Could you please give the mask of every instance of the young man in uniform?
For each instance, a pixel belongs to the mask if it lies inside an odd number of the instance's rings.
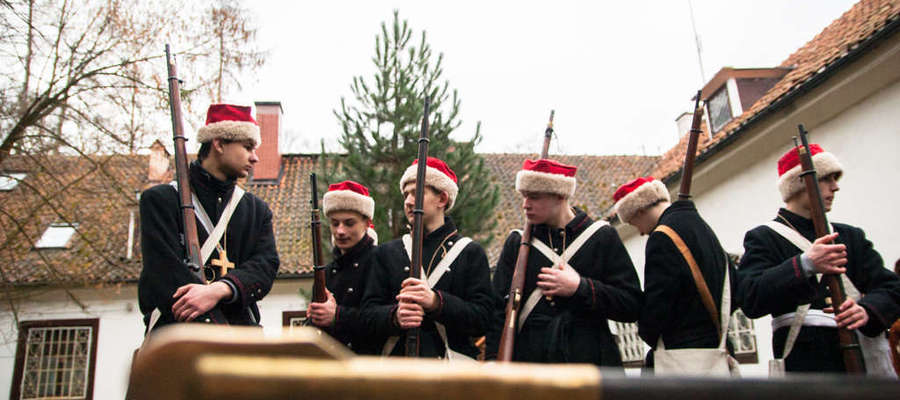
[[[460,234],[447,212],[453,207],[458,191],[456,175],[442,160],[428,156],[424,185],[422,271],[424,279],[409,277],[410,258],[412,242],[409,234],[376,248],[372,257],[372,266],[363,299],[363,320],[374,329],[375,335],[383,344],[382,355],[403,355],[407,330],[419,327],[420,337],[419,357],[475,358],[479,352],[471,340],[485,334],[489,326],[491,315],[499,304],[491,288],[488,261],[483,247]],[[413,224],[417,165],[417,159],[404,173],[400,182],[400,188],[405,198],[404,207],[408,222]]]
[[[258,159],[256,149],[260,143],[259,128],[250,114],[250,107],[216,104],[209,107],[205,126],[197,131],[197,140],[201,145],[197,160],[189,165],[189,177],[197,219],[199,242],[209,253],[200,252],[209,285],[204,285],[196,281],[185,263],[182,211],[176,187],[169,184],[158,185],[143,192],[140,200],[142,268],[138,289],[139,302],[147,331],[172,323],[193,321],[212,322],[207,313],[215,307],[220,309],[229,325],[258,325],[260,317],[256,303],[269,292],[279,266],[279,262],[272,226],[272,214],[266,203],[235,185],[236,180],[247,176]],[[219,236],[210,238],[210,232],[221,232]]]
[[[360,318],[360,305],[371,254],[377,243],[377,236],[371,227],[375,208],[375,204],[366,187],[356,182],[350,180],[330,185],[328,191],[323,198],[323,210],[330,223],[333,247],[334,259],[325,269],[326,275],[327,301],[323,303],[311,303],[306,314],[313,324],[321,328],[358,354],[377,354],[378,350],[369,331]]]
[[[528,257],[523,298],[513,356],[514,361],[550,363],[571,362],[591,363],[604,366],[622,366],[621,355],[608,326],[608,319],[625,322],[635,322],[639,315],[642,299],[639,281],[632,263],[615,229],[600,220],[594,221],[583,212],[568,203],[576,188],[576,167],[546,159],[526,160],[516,177],[516,190],[522,194],[525,216],[532,225],[532,246]],[[521,232],[513,231],[507,238],[500,256],[493,281],[495,292],[504,296],[508,293],[521,241]],[[499,307],[494,314],[494,326],[488,339],[487,358],[496,357],[500,329],[505,319],[505,310]]]
[[[802,325],[792,350],[785,360],[785,371],[832,372],[845,372],[838,336],[838,326],[856,330],[870,337],[881,335],[900,315],[900,278],[884,267],[882,259],[860,228],[833,222],[833,233],[817,239],[811,217],[811,201],[803,183],[797,148],[792,148],[778,160],[778,187],[785,206],[778,211],[775,219],[746,233],[744,241],[745,252],[739,265],[741,290],[744,296],[743,309],[748,317],[756,318],[769,314],[773,316],[773,350],[777,358],[783,358],[787,337],[799,306],[810,305],[805,317],[797,318]],[[818,184],[826,212],[831,210],[843,168],[834,155],[824,151],[819,145],[811,144],[810,151],[819,180]],[[829,304],[830,292],[820,276],[824,274],[844,274],[849,280],[844,283],[847,300],[835,308]],[[863,297],[855,301],[850,293],[857,290]],[[875,365],[870,359],[866,366],[871,370]]]
[[[645,252],[644,283],[644,302],[638,326],[639,335],[651,348],[646,364],[649,369],[653,367],[653,352],[661,338],[666,349],[703,348],[717,348],[720,344],[721,307],[726,268],[729,274],[730,305],[727,316],[737,307],[735,270],[713,231],[701,217],[692,201],[686,199],[671,203],[668,189],[662,182],[651,177],[639,177],[619,187],[613,196],[617,214],[620,220],[635,227],[641,235],[649,235]],[[703,302],[686,257],[675,241],[680,242],[695,263],[709,292],[712,302],[708,305]]]

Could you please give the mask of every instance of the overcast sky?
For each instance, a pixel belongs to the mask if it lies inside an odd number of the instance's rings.
[[[265,66],[244,81],[245,89],[226,100],[236,102],[281,101],[285,112],[283,152],[317,152],[320,139],[332,144],[341,131],[333,112],[343,96],[350,100],[352,77],[361,75],[371,80],[375,39],[382,21],[390,21],[395,8],[417,33],[425,29],[433,50],[444,54],[444,77],[460,95],[462,126],[453,134],[459,139],[470,139],[477,121],[481,121],[484,139],[477,149],[482,152],[538,152],[550,108],[556,110],[555,126],[558,137],[551,146],[551,153],[582,154],[661,154],[677,141],[675,118],[692,107],[690,99],[702,82],[687,0],[649,1],[375,1],[273,1],[256,0],[246,2],[259,26],[259,45],[270,52]],[[707,81],[722,67],[775,67],[854,4],[849,0],[691,0],[702,49],[703,67]]]

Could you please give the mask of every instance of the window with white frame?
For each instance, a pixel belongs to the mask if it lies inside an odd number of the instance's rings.
[[[745,363],[754,364],[758,362],[755,328],[753,321],[750,319],[739,309],[733,313],[729,324],[728,339],[732,344],[735,358],[741,363]]]
[[[626,323],[615,321],[609,321],[615,325],[611,326],[617,344],[625,367],[641,367],[646,353],[649,348],[638,335],[638,325],[635,323]]]
[[[35,249],[57,249],[68,248],[72,237],[74,235],[77,224],[60,224],[56,223],[49,226],[35,245]]]
[[[16,187],[20,181],[26,177],[26,173],[0,173],[0,191],[10,191]]]
[[[306,311],[282,311],[282,323],[283,327],[289,328],[289,330],[293,330],[294,327],[304,326],[307,318]]]
[[[99,319],[79,319],[73,320],[25,321],[19,324],[19,336],[11,395],[11,399],[92,399]]]
[[[727,85],[724,85],[708,99],[707,107],[711,123],[712,132],[717,132],[727,124],[733,118],[730,101],[727,88]]]

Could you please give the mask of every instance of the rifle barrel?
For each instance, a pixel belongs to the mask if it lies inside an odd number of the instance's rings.
[[[824,204],[818,184],[817,173],[812,159],[807,136],[807,132],[802,124],[798,125],[799,135],[802,145],[796,146],[802,169],[801,176],[805,184],[811,210],[811,215],[817,239],[831,233],[825,210]],[[838,331],[839,342],[846,370],[852,374],[865,374],[866,369],[860,345],[856,333],[842,326]],[[824,274],[823,278],[829,288],[832,306],[836,309],[846,300],[845,292],[840,274]],[[796,145],[796,136],[794,141]]]
[[[417,175],[415,190],[414,219],[412,233],[412,249],[410,271],[410,277],[421,279],[422,252],[424,233],[424,196],[428,146],[429,140],[429,125],[430,99],[426,96],[424,103],[424,109],[420,135],[418,142]],[[405,355],[409,357],[418,357],[420,345],[420,328],[412,328],[406,331]]]
[[[317,178],[315,173],[310,173],[311,195],[311,231],[314,277],[312,302],[323,303],[327,301],[325,278],[325,267],[322,261],[322,254],[321,225],[319,211],[317,184]]]
[[[680,189],[678,195],[679,200],[689,200],[691,197],[691,187],[694,164],[699,138],[701,131],[700,127],[702,122],[703,110],[701,103],[702,90],[698,90],[695,99],[695,105],[689,137],[683,165]]]
[[[505,319],[501,334],[497,357],[498,361],[512,361],[518,315],[521,307],[527,263],[530,253],[532,224],[526,220],[521,239],[518,253],[511,280],[505,314]],[[549,155],[549,147],[553,131],[553,122],[555,110],[551,110],[549,121],[546,129],[540,159],[546,159]]]
[[[209,283],[203,271],[194,206],[193,205],[189,178],[186,148],[182,117],[179,78],[170,51],[170,46],[166,43],[165,48],[168,77],[169,101],[173,133],[177,185],[184,229],[184,237],[185,247],[184,262],[197,283],[207,284]],[[220,324],[227,324],[227,320],[222,312],[218,307],[214,308],[197,320]]]

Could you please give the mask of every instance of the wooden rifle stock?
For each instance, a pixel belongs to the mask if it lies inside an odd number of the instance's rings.
[[[805,184],[811,210],[811,218],[814,225],[816,238],[820,238],[831,233],[831,229],[826,217],[824,203],[819,189],[817,174],[811,156],[806,131],[802,124],[798,126],[800,139],[803,145],[797,145],[797,138],[793,137],[803,171],[801,175]],[[855,332],[844,327],[838,329],[839,342],[846,370],[852,374],[865,374],[866,370],[861,348]],[[823,278],[829,288],[831,296],[831,304],[836,314],[846,298],[845,292],[840,274],[823,274]]]
[[[430,99],[426,97],[424,103],[424,112],[418,144],[417,172],[415,190],[414,217],[412,229],[412,250],[409,276],[417,279],[421,278],[423,240],[424,240],[424,223],[423,219],[424,209],[424,201],[425,179],[427,163],[427,155],[429,139],[429,123]],[[420,328],[412,328],[406,331],[405,354],[408,357],[418,357],[420,345]]]
[[[311,194],[311,217],[310,221],[312,252],[313,258],[314,280],[312,294],[312,302],[323,303],[327,301],[325,279],[326,281],[325,267],[322,262],[322,254],[321,225],[319,211],[317,185],[317,180],[315,172],[310,174]]]
[[[530,253],[532,224],[526,220],[522,235],[508,295],[504,323],[499,344],[497,357],[497,361],[512,361],[518,316],[521,306],[528,258]],[[553,120],[555,111],[551,110],[550,118],[546,129],[540,158],[544,159],[548,157],[550,143],[553,132]]]
[[[178,188],[180,206],[182,213],[184,232],[183,242],[185,246],[185,257],[184,261],[197,283],[208,284],[202,265],[196,220],[189,177],[187,157],[182,117],[179,79],[170,52],[170,47],[167,43],[165,47],[168,77],[169,101],[174,138],[174,153],[176,172],[176,180]],[[217,306],[215,307],[204,316],[202,316],[196,320],[221,324],[227,324],[227,320]]]
[[[690,193],[691,187],[694,163],[696,155],[703,113],[703,109],[700,102],[702,90],[698,90],[695,100],[695,106],[688,142],[687,148],[684,160],[680,189],[678,195],[678,200],[689,200],[691,197]]]

